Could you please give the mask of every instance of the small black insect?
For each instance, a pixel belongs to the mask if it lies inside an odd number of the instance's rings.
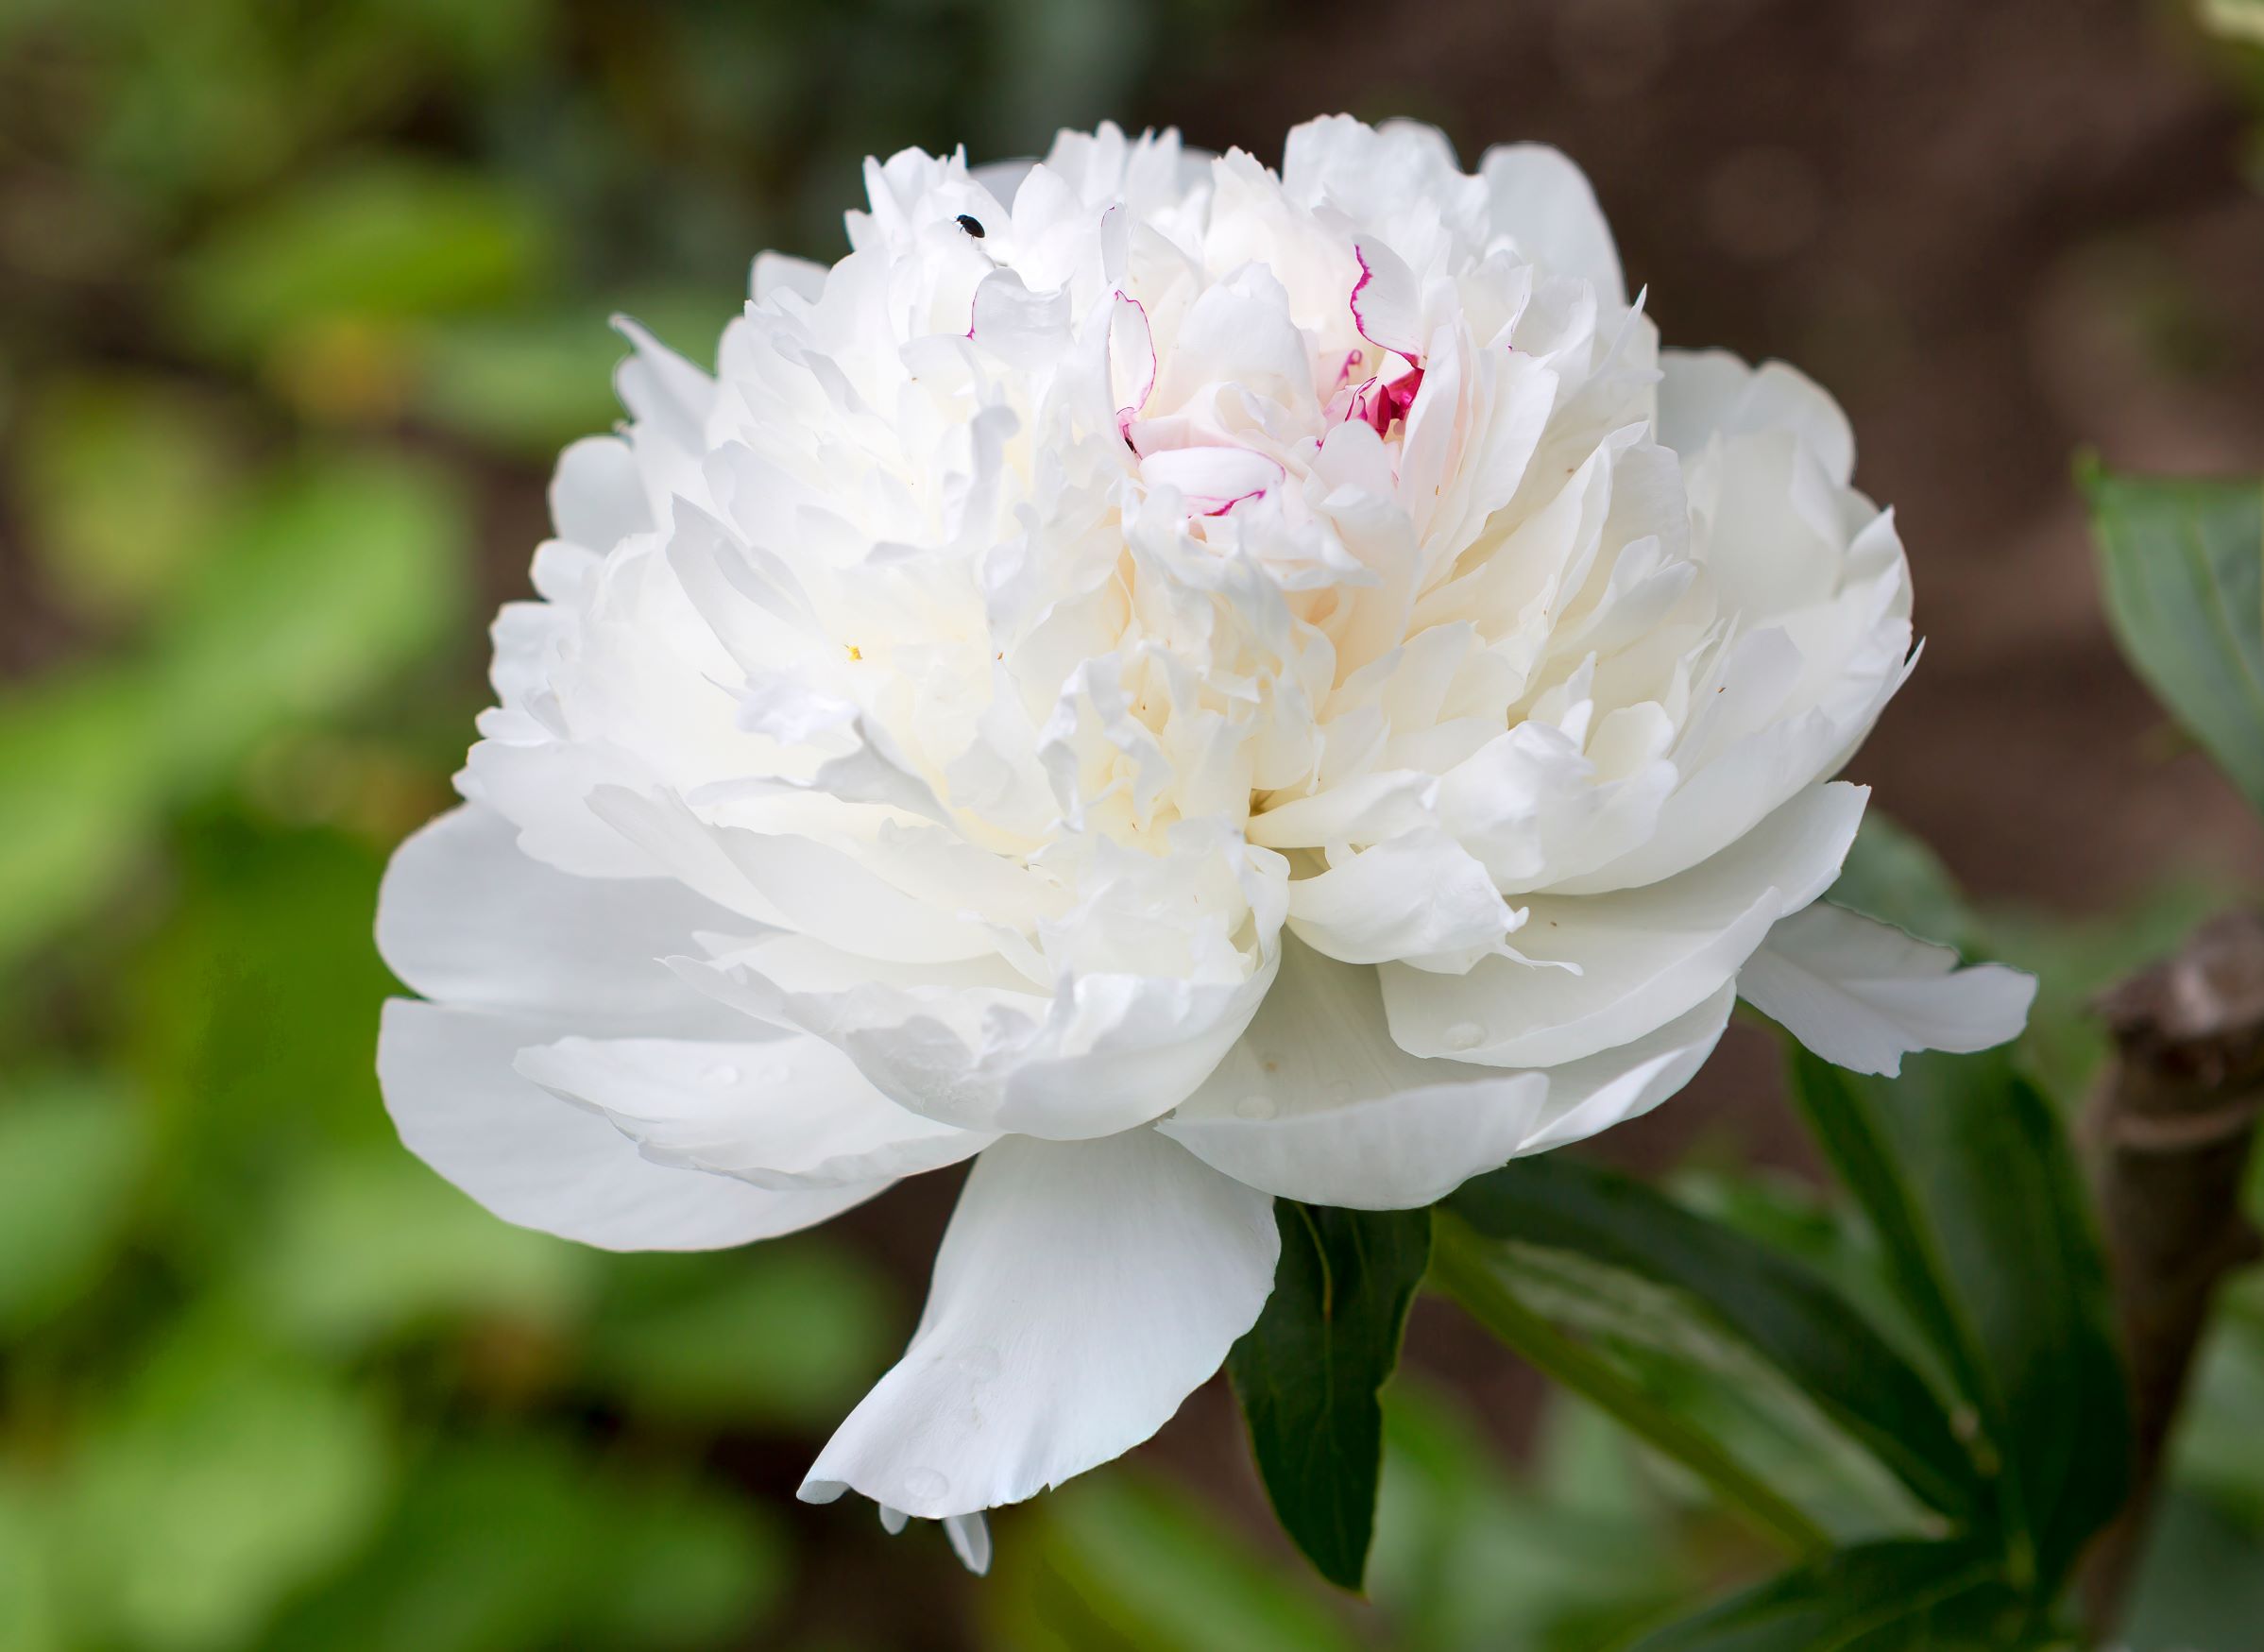
[[[986,230],[981,222],[970,214],[958,214],[957,224],[972,238],[980,239],[985,238]]]

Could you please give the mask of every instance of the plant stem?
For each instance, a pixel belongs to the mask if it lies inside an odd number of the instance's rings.
[[[2092,1099],[2083,1133],[2091,1162],[2131,1381],[2134,1415],[2133,1495],[2087,1558],[2081,1591],[2091,1626],[2103,1637],[2117,1626],[2151,1521],[2167,1444],[2217,1286],[2226,1274],[2264,1254],[2264,1247],[2243,1213],[2240,1195],[2264,1101],[2264,912],[2234,911],[2204,924],[2176,954],[2110,989],[2096,1005],[2116,1043],[2116,1060]]]
[[[1711,1487],[1723,1505],[1769,1539],[1803,1558],[1830,1552],[1832,1540],[1808,1514],[1766,1485],[1712,1440],[1655,1400],[1597,1353],[1562,1333],[1521,1301],[1489,1262],[1484,1239],[1441,1209],[1435,1214],[1431,1279],[1486,1329],[1537,1371],[1590,1401],[1657,1451],[1684,1466]]]

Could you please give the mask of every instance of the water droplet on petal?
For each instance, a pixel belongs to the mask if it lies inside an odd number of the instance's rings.
[[[719,1086],[735,1085],[739,1081],[740,1076],[739,1068],[732,1064],[724,1064],[709,1067],[704,1075],[707,1082]]]
[[[1453,1024],[1445,1030],[1444,1040],[1449,1048],[1458,1051],[1466,1051],[1478,1047],[1485,1040],[1484,1029],[1475,1022],[1463,1021]]]
[[[777,1064],[765,1067],[759,1075],[758,1081],[764,1088],[775,1088],[788,1083],[792,1077],[792,1070],[787,1064]]]
[[[1253,1120],[1263,1120],[1272,1118],[1277,1111],[1277,1104],[1271,1097],[1262,1094],[1253,1093],[1243,1098],[1235,1104],[1235,1111],[1243,1118]]]
[[[908,1471],[904,1478],[904,1488],[908,1501],[931,1502],[946,1495],[949,1490],[949,1481],[944,1474],[930,1468],[917,1467]]]

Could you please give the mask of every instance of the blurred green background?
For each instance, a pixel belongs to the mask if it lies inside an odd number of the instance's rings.
[[[2072,1106],[2099,1054],[2083,998],[2264,872],[2253,820],[2119,670],[2100,622],[2067,455],[2088,441],[2129,468],[2264,468],[2264,247],[2252,119],[2264,72],[2175,5],[2119,0],[1455,0],[1426,7],[1257,0],[0,0],[0,1649],[527,1652],[549,1648],[1590,1648],[1767,1563],[1686,1484],[1442,1315],[1421,1311],[1396,1386],[1372,1605],[1332,1596],[1272,1534],[1229,1405],[1207,1391],[1152,1449],[1000,1520],[997,1575],[965,1579],[931,1529],[888,1541],[866,1509],[792,1503],[803,1464],[908,1334],[951,1186],[910,1188],[828,1232],[714,1257],[604,1256],[492,1221],[398,1147],[374,1092],[373,893],[389,846],[440,808],[482,704],[485,616],[523,587],[551,454],[611,420],[616,309],[705,360],[760,247],[832,258],[864,153],[964,142],[977,159],[1040,150],[1054,126],[1111,116],[1275,157],[1285,126],[1326,108],[1438,119],[1464,146],[1541,136],[1587,162],[1670,337],[1801,360],[1850,405],[1872,490],[1903,505],[1931,655],[1859,769],[1980,897],[1988,942],[2047,978],[2030,1061]],[[2264,1291],[2248,1280],[2215,1341],[2134,1638],[2141,1646],[2264,1647]],[[1867,1265],[1809,1179],[1761,1042],[1734,1040],[1702,1084],[1611,1150],[1859,1282]],[[1833,1471],[1754,1423],[1753,1451],[1820,1487]]]

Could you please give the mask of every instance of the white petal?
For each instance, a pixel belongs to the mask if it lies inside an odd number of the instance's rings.
[[[1897,1075],[1904,1053],[1932,1049],[1966,1054],[2003,1044],[2021,1032],[2036,990],[2035,978],[1998,963],[1958,968],[1957,953],[1826,902],[1819,902],[1780,921],[1739,976],[1738,991],[1820,1057],[1855,1071]]]
[[[1708,1059],[1725,1030],[1737,994],[1727,984],[1705,1002],[1638,1040],[1543,1071],[1550,1088],[1541,1123],[1518,1150],[1523,1156],[1578,1141],[1649,1112],[1687,1084]]]
[[[1507,959],[1487,959],[1464,976],[1433,975],[1390,964],[1381,974],[1394,1040],[1414,1054],[1506,1066],[1555,1066],[1636,1040],[1714,996],[1756,949],[1778,918],[1813,900],[1838,874],[1868,794],[1865,790],[1835,782],[1806,791],[1727,850],[1690,871],[1644,888],[1578,898],[1532,896],[1519,949],[1536,962],[1576,965],[1577,971],[1534,967]]]
[[[1282,482],[1285,473],[1279,464],[1263,454],[1238,448],[1200,446],[1163,450],[1148,454],[1141,462],[1142,478],[1149,487],[1174,487],[1183,496],[1189,511],[1200,515],[1219,514],[1234,503],[1259,496]]]
[[[1472,959],[1498,949],[1520,920],[1498,892],[1480,861],[1435,827],[1366,849],[1323,873],[1289,884],[1289,925],[1296,935],[1317,950],[1348,962],[1375,963],[1397,961],[1455,970],[1468,968]]]
[[[603,1116],[562,1101],[517,1074],[511,1065],[519,1049],[554,1039],[566,1030],[557,1023],[396,999],[383,1007],[377,1068],[383,1098],[405,1145],[439,1173],[506,1221],[611,1250],[700,1250],[725,1247],[796,1231],[861,1202],[887,1184],[882,1182],[809,1192],[775,1193],[733,1178],[654,1164]]]
[[[1528,143],[1492,148],[1484,156],[1479,172],[1488,188],[1495,231],[1512,236],[1524,255],[1553,274],[1578,278],[1595,283],[1599,301],[1620,308],[1626,304],[1625,281],[1611,233],[1588,179],[1575,163],[1554,147]]]
[[[1254,1322],[1269,1291],[1280,1245],[1269,1198],[1221,1176],[1149,1130],[1100,1140],[1059,1145],[1009,1136],[978,1158],[940,1251],[928,1305],[906,1354],[846,1420],[819,1456],[800,1491],[807,1501],[829,1501],[847,1489],[923,1518],[963,1515],[1030,1497],[1146,1440],[1220,1364],[1234,1341]]]
[[[653,524],[643,484],[629,445],[617,437],[592,436],[572,443],[562,451],[549,487],[551,516],[560,540],[604,554],[628,536],[650,531]]]
[[[521,853],[511,823],[475,803],[437,818],[406,840],[395,853],[380,890],[376,928],[379,951],[400,979],[424,996],[455,1004],[571,1015],[588,1028],[617,1032],[728,1029],[737,1021],[679,980],[659,960],[689,949],[695,932],[733,927],[730,913],[671,880],[589,878],[560,872]]]
[[[1333,961],[1292,940],[1285,945],[1280,976],[1247,1034],[1200,1090],[1156,1128],[1222,1172],[1266,1192],[1317,1204],[1363,1209],[1412,1208],[1437,1201],[1471,1176],[1499,1166],[1516,1154],[1540,1124],[1551,1086],[1545,1076],[1412,1057],[1391,1043],[1373,970]]]
[[[1687,457],[1696,455],[1714,435],[1734,436],[1772,431],[1793,432],[1815,453],[1828,473],[1842,486],[1851,479],[1854,463],[1853,434],[1846,416],[1830,393],[1789,364],[1769,361],[1756,368],[1726,350],[1660,350],[1658,427],[1660,441]]]
[[[789,293],[813,304],[822,298],[828,267],[815,262],[766,249],[758,253],[751,267],[750,297],[758,305],[781,293]]]
[[[1246,1030],[1274,978],[1280,958],[1278,909],[1259,914],[1262,953],[1240,979],[1097,972],[1062,979],[1048,997],[999,962],[878,966],[796,937],[771,938],[715,960],[673,959],[671,966],[698,988],[762,1021],[809,1031],[842,1048],[874,1084],[901,1106],[961,1128],[1072,1141],[1112,1135],[1153,1119],[1189,1096]]]
[[[807,1034],[786,1033],[760,1043],[570,1037],[519,1053],[516,1070],[544,1088],[598,1109],[656,1162],[743,1177],[758,1185],[777,1188],[831,1187],[900,1178],[962,1161],[989,1145],[995,1136],[944,1126],[899,1107],[875,1089],[835,1047]]]
[[[980,1513],[946,1516],[943,1523],[946,1537],[954,1552],[968,1571],[978,1575],[987,1575],[992,1558],[992,1542],[986,1520]]]
[[[1415,278],[1407,264],[1380,240],[1372,236],[1354,239],[1353,251],[1361,272],[1351,293],[1351,307],[1359,332],[1370,343],[1413,360],[1421,357],[1425,342],[1421,322],[1420,295]]]
[[[591,796],[591,809],[680,877],[735,911],[810,936],[849,952],[890,961],[944,962],[979,957],[994,949],[979,923],[907,894],[878,876],[858,856],[794,833],[768,833],[706,823],[675,798],[603,786]]]

